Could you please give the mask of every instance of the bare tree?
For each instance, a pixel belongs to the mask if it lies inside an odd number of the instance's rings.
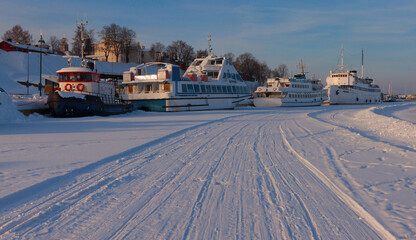
[[[229,52],[229,53],[224,54],[224,57],[227,57],[225,58],[230,59],[231,63],[232,61],[233,63],[235,56],[233,53]]]
[[[181,62],[186,66],[184,67],[189,66],[189,65],[193,60],[194,56],[194,52],[193,47],[189,45],[185,42],[181,40],[176,41],[172,42],[172,44],[167,47],[167,53],[169,54],[170,58]]]
[[[198,50],[196,54],[196,57],[199,58],[203,58],[208,56],[208,51],[206,50]]]
[[[129,63],[129,55],[130,51],[129,51],[132,44],[133,43],[136,36],[136,33],[132,30],[125,27],[124,26],[121,30],[120,35],[120,40],[122,52],[125,56],[125,62]]]
[[[103,45],[101,48],[101,49],[104,53],[106,60],[106,62],[108,62],[108,58],[112,50],[112,43],[113,39],[112,39],[110,26],[104,26],[102,30],[99,33],[99,35],[103,41]]]
[[[19,43],[22,44],[30,44],[33,40],[32,41],[32,36],[28,31],[21,29],[23,28],[19,25],[15,25],[13,28],[5,32],[5,33],[2,38],[5,41],[10,40],[13,42]]]
[[[48,43],[53,51],[60,52],[61,52],[61,40],[60,40],[55,36],[51,36],[49,39]]]
[[[83,31],[84,39],[86,40],[85,43],[84,51],[86,54],[90,54],[93,52],[94,36],[94,29],[88,30],[84,28]],[[80,56],[81,56],[82,41],[81,40],[81,27],[79,26],[78,25],[73,38],[72,46],[72,50],[73,54]]]
[[[284,64],[280,64],[277,69],[275,69],[276,72],[278,77],[288,77],[288,71],[289,73],[288,67]]]
[[[266,63],[261,63],[250,53],[245,53],[237,57],[234,63],[234,65],[236,69],[240,74],[244,80],[250,81],[254,81],[263,82],[266,80],[270,73],[270,69],[268,67]]]

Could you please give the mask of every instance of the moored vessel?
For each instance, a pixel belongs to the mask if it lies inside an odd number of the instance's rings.
[[[122,102],[120,98],[117,96],[116,89],[118,84],[118,80],[108,79],[102,79],[99,73],[95,72],[88,68],[84,67],[68,67],[57,71],[59,79],[59,88],[54,92],[49,94],[47,102],[52,116],[57,117],[76,117],[97,115],[104,116],[125,113],[132,110],[132,106],[128,103]]]
[[[133,68],[123,74],[123,90],[122,99],[131,102],[134,109],[140,109],[154,111],[167,111],[165,112],[208,110],[233,109],[237,104],[247,101],[251,96],[250,91],[234,67],[230,60],[225,57],[218,57],[209,52],[208,56],[204,58],[196,58],[184,73],[177,65],[158,62],[143,64]]]
[[[77,117],[97,115],[104,116],[126,113],[133,110],[131,104],[126,102],[121,101],[117,92],[118,80],[111,78],[104,78],[103,75],[94,70],[95,64],[85,62],[83,53],[84,43],[82,40],[81,54],[82,62],[82,67],[71,67],[71,59],[68,60],[69,67],[63,68],[57,71],[59,86],[54,92],[49,94],[47,101],[51,115],[55,117]],[[83,24],[81,21],[81,38],[83,41]]]
[[[302,73],[297,74],[290,78],[282,78],[276,77],[267,79],[267,85],[258,87],[254,94],[253,104],[257,107],[291,107],[314,106],[320,106],[327,98],[327,94],[322,85],[319,79],[307,79],[304,71],[304,67],[301,61],[300,68],[302,69]]]
[[[373,84],[373,79],[364,76],[364,55],[362,50],[362,65],[361,76],[358,76],[356,70],[345,70],[345,65],[343,65],[343,49],[342,47],[341,56],[341,65],[337,65],[338,69],[334,72],[330,71],[330,73],[326,80],[328,92],[329,102],[331,105],[342,104],[367,104],[382,103],[382,95],[380,87],[377,85]]]

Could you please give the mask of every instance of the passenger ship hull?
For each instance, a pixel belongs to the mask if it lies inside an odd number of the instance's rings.
[[[256,107],[298,107],[315,106],[319,106],[321,105],[323,101],[319,100],[319,101],[308,99],[299,99],[296,101],[285,101],[284,99],[280,98],[260,97],[256,97],[258,98],[254,98],[253,102]]]
[[[124,103],[117,103],[105,104],[98,96],[86,95],[82,98],[74,97],[62,97],[59,91],[50,94],[47,101],[50,111],[51,115],[55,117],[75,117],[92,116],[94,115],[105,116],[126,113],[132,111],[132,105]]]
[[[342,86],[337,86],[333,85],[328,87],[329,104],[334,105],[340,105],[363,104],[367,104],[382,103],[381,92],[374,92],[364,91],[350,87]]]
[[[242,102],[248,101],[250,95],[243,95],[245,96],[231,97],[210,97],[212,98],[204,97],[184,97],[180,96],[167,98],[157,99],[150,99],[130,100],[131,104],[132,104],[134,109],[149,111],[169,112],[190,111],[212,110],[216,110],[233,109],[238,104]]]

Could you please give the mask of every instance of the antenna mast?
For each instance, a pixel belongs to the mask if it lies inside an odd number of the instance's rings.
[[[364,61],[364,57],[363,48],[362,51],[362,69],[360,70],[362,70],[361,74],[361,78],[363,78],[363,70],[364,72],[363,67]]]
[[[344,72],[344,66],[345,68],[344,62],[343,49],[343,45],[342,43],[341,58],[341,65],[337,65],[337,67],[340,67],[341,72]]]
[[[81,21],[80,23],[76,22],[78,23],[76,24],[80,26],[81,36],[81,55],[82,63],[83,67],[85,65],[84,58],[84,48],[85,44],[84,33],[84,26],[88,24],[88,22],[87,20],[84,24],[82,20]]]
[[[210,56],[212,52],[211,41],[211,36],[210,33],[207,37],[208,43],[208,52]]]

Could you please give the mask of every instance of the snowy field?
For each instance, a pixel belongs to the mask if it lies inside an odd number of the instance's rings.
[[[215,111],[172,113],[135,112],[118,116],[57,119],[40,116],[20,117],[0,123],[0,239],[396,239],[416,239],[416,103],[387,103],[381,105],[262,109],[256,108],[242,108],[232,111]]]

